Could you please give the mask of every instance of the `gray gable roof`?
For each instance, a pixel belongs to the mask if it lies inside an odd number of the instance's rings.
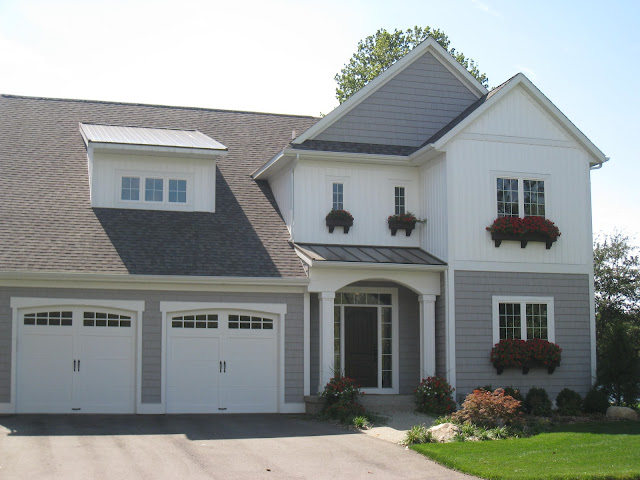
[[[272,192],[266,183],[252,180],[250,173],[279,151],[290,140],[292,130],[303,131],[319,120],[312,117],[148,105],[72,100],[32,98],[2,95],[0,101],[0,271],[47,271],[163,275],[279,277],[305,277],[304,269],[292,246],[288,243],[289,233],[279,213]],[[216,214],[91,208],[86,151],[78,123],[99,124],[199,131],[228,147],[229,155],[217,161]]]

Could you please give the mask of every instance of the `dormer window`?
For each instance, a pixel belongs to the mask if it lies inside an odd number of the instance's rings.
[[[121,200],[138,201],[140,198],[140,179],[137,177],[122,177]]]
[[[226,146],[196,130],[177,130],[173,129],[80,124],[80,132],[87,147],[91,202],[92,207],[157,210],[215,212],[216,161],[227,153]]]
[[[150,202],[163,202],[163,179],[159,178],[145,178],[145,201]]]

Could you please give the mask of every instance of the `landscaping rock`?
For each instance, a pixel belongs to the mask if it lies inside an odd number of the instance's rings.
[[[638,414],[632,409],[627,407],[609,406],[606,412],[606,416],[610,418],[622,419],[633,420],[638,420]]]
[[[459,427],[451,423],[444,423],[439,425],[431,427],[427,431],[430,432],[434,442],[441,443],[447,443],[453,440],[454,437],[461,431]]]

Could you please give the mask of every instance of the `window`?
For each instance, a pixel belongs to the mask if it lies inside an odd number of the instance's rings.
[[[140,197],[140,178],[136,177],[122,177],[121,188],[121,200],[127,200],[138,201]]]
[[[168,201],[174,203],[186,203],[186,180],[179,180],[169,179],[169,194]]]
[[[499,177],[496,180],[497,196],[497,211],[498,217],[509,217],[536,216],[545,217],[545,191],[544,180],[539,180],[519,178],[511,178]]]
[[[332,210],[344,210],[343,191],[343,187],[344,189],[343,183],[333,183],[332,188]]]
[[[163,179],[159,178],[145,178],[145,201],[163,202]]]
[[[395,187],[394,198],[394,211],[395,215],[401,215],[406,213],[405,192],[405,187]]]
[[[493,336],[494,344],[504,339],[521,339],[525,340],[537,338],[553,342],[555,338],[554,331],[554,317],[553,298],[547,297],[493,297]]]

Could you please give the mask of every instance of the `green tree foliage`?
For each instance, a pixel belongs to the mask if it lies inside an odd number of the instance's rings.
[[[607,394],[613,397],[616,403],[634,405],[640,392],[640,257],[636,254],[637,248],[631,242],[629,237],[619,232],[599,239],[594,244],[594,275],[596,310],[597,353],[598,361],[598,382]]]
[[[334,78],[337,83],[336,92],[336,98],[342,103],[402,57],[428,37],[431,36],[483,85],[488,87],[488,79],[486,74],[480,72],[475,61],[453,48],[449,48],[450,42],[448,36],[441,30],[428,27],[423,28],[416,26],[405,31],[395,29],[392,33],[380,28],[375,34],[368,37],[358,43],[357,51],[346,65]]]

